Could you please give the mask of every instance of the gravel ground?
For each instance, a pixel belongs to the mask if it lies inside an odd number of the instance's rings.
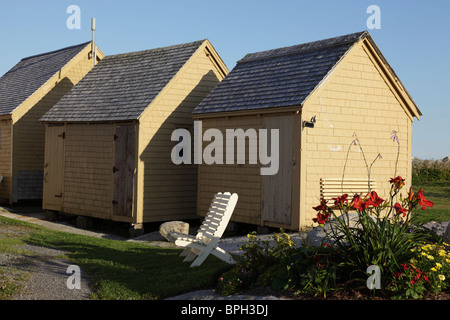
[[[72,264],[64,258],[64,252],[50,248],[26,245],[22,248],[31,253],[20,257],[12,266],[17,270],[25,274],[27,281],[23,281],[23,286],[20,292],[11,298],[15,300],[88,300],[91,293],[87,275],[81,272],[80,279],[80,289],[68,289],[67,282],[72,273],[67,273],[68,267]]]
[[[72,273],[67,273],[70,263],[65,257],[65,252],[50,248],[26,245],[22,248],[27,253],[20,256],[0,253],[0,267],[7,270],[12,270],[12,276],[24,279],[22,290],[12,298],[16,300],[88,300],[92,290],[89,285],[89,276],[81,269],[81,289],[69,289],[66,282]],[[174,245],[164,240],[157,231],[134,239],[128,240],[117,236],[80,229],[64,223],[48,222],[42,212],[18,214],[0,210],[0,215],[34,223],[57,230],[98,237],[120,239],[128,241],[137,241],[165,247]],[[282,300],[290,298],[273,296],[269,293],[261,295],[255,294],[224,297],[217,294],[212,289],[192,292],[170,298],[166,300]],[[233,254],[240,254],[239,247],[246,241],[247,236],[223,238],[220,243],[220,247]],[[441,223],[429,223],[428,227],[435,228],[438,234],[444,233],[449,221]],[[304,232],[291,234],[291,238],[299,247],[305,236]],[[270,238],[269,234],[260,238]]]

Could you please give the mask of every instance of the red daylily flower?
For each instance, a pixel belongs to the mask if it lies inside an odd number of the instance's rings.
[[[333,203],[336,205],[343,206],[344,202],[347,203],[348,201],[348,194],[345,194],[341,196],[336,198],[331,198],[336,201]]]
[[[317,213],[317,217],[312,219],[314,220],[313,221],[320,224],[321,225],[323,225],[328,219],[330,215],[329,213],[319,213],[321,212]]]
[[[327,221],[330,215],[331,209],[326,205],[327,201],[328,200],[322,199],[321,202],[322,203],[318,206],[312,208],[317,211],[318,211],[316,218],[313,218],[313,221],[322,225]]]
[[[393,206],[394,210],[395,208],[396,214],[397,215],[403,214],[403,217],[405,217],[408,211],[408,209],[404,209],[398,202]]]
[[[364,201],[361,197],[360,195],[354,195],[353,199],[351,204],[354,209],[361,211],[364,209],[365,209],[365,205]]]
[[[327,202],[327,200],[323,199],[322,198],[321,203],[319,206],[313,207],[314,210],[319,211],[324,211],[324,212],[328,211],[328,208],[326,204]]]
[[[415,199],[413,189],[412,191],[412,187],[410,187],[408,195],[408,198],[405,200],[409,203],[412,203]]]
[[[405,179],[404,179],[400,176],[395,177],[397,178],[392,178],[390,179],[390,183],[394,185],[396,189],[400,189],[404,184],[405,186]]]
[[[375,191],[371,191],[369,195],[369,204],[374,205],[372,206],[376,207],[383,203],[384,201],[385,200],[381,199]]]
[[[424,195],[423,194],[423,188],[422,188],[418,191],[417,195],[418,203],[421,207],[422,205],[422,210],[425,210],[427,206],[428,207],[432,207],[433,206],[433,202],[426,199]]]

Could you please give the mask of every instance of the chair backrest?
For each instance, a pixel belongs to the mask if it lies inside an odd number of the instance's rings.
[[[235,207],[239,196],[235,193],[232,194],[228,192],[222,193],[219,192],[214,196],[207,214],[204,219],[202,224],[197,233],[197,238],[203,238],[205,237],[211,240],[214,238],[219,239],[223,234],[228,224]]]

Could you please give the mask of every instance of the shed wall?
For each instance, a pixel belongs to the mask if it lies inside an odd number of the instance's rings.
[[[12,122],[11,120],[0,120],[0,175],[4,177],[0,183],[0,200],[3,202],[10,200],[10,194],[12,181],[11,162]]]
[[[379,153],[383,157],[377,159],[371,170],[371,177],[377,180],[377,193],[385,200],[389,195],[389,178],[399,175],[411,182],[411,121],[397,99],[361,44],[359,44],[349,53],[317,92],[308,100],[303,109],[303,120],[309,120],[312,116],[316,116],[315,127],[302,129],[302,158],[304,165],[302,172],[302,195],[300,227],[313,227],[312,219],[317,213],[311,208],[319,204],[320,194],[320,178],[341,178],[343,174],[348,152],[348,159],[345,168],[345,177],[360,178],[368,178],[367,168],[363,158],[363,152],[369,167]],[[390,139],[393,129],[398,133],[399,144]],[[352,145],[348,150],[354,138],[355,133],[362,147]],[[397,173],[395,171],[398,147],[400,148]]]
[[[139,145],[138,183],[137,188],[138,192],[137,209],[139,222],[163,221],[168,220],[198,218],[196,214],[197,176],[197,166],[193,164],[176,165],[172,162],[171,155],[172,148],[178,143],[171,141],[172,132],[176,129],[183,128],[193,130],[192,111],[223,78],[223,74],[219,72],[205,49],[200,48],[171,82],[160,94],[143,115],[140,120]]]
[[[230,140],[225,140],[226,134],[226,129],[241,129],[245,132],[249,129],[255,129],[257,132],[264,127],[264,117],[252,116],[241,116],[226,118],[209,118],[201,119],[203,129],[203,133],[210,128],[214,128],[220,130],[224,139],[225,143],[223,151],[224,164],[200,164],[198,171],[198,214],[205,217],[214,194],[218,192],[230,192],[239,194],[239,200],[232,215],[231,220],[238,222],[260,225],[262,220],[263,180],[260,171],[260,164],[249,164],[248,140],[246,144],[246,160],[245,164],[237,164],[236,158],[234,164],[225,164],[226,153],[225,155],[226,145]],[[204,140],[202,150],[211,143]],[[235,149],[237,145],[237,141],[235,141]]]
[[[42,185],[44,158],[45,138],[45,125],[39,122],[39,119],[71,89],[74,85],[80,81],[92,67],[92,61],[88,55],[87,50],[84,49],[82,58],[78,61],[69,63],[61,77],[57,82],[46,86],[42,91],[40,95],[35,95],[31,98],[15,112],[15,118],[18,119],[14,124],[13,159],[13,202],[22,199],[42,199]]]

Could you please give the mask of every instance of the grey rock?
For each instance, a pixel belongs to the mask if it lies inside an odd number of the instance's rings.
[[[430,221],[422,226],[433,231],[437,234],[436,235],[443,237],[446,232],[446,228],[448,232],[448,229],[449,221],[442,222],[438,222]]]
[[[174,239],[171,235],[172,232],[187,234],[189,234],[189,224],[185,222],[179,221],[170,221],[162,224],[161,225],[159,231],[161,235],[162,236],[170,242]]]
[[[339,225],[337,220],[334,218],[329,221],[330,222],[325,223],[323,227],[321,226],[316,227],[312,230],[307,235],[304,243],[309,246],[318,246],[324,243],[332,245],[331,244],[335,241],[336,237],[342,235],[337,229]],[[358,227],[359,223],[359,216],[357,212],[349,212],[338,217],[337,219],[345,219],[346,223],[348,221],[349,226],[352,228]],[[374,217],[371,218],[375,219]]]
[[[446,230],[443,237],[443,241],[448,244],[450,244],[450,223],[448,223],[447,226]]]

